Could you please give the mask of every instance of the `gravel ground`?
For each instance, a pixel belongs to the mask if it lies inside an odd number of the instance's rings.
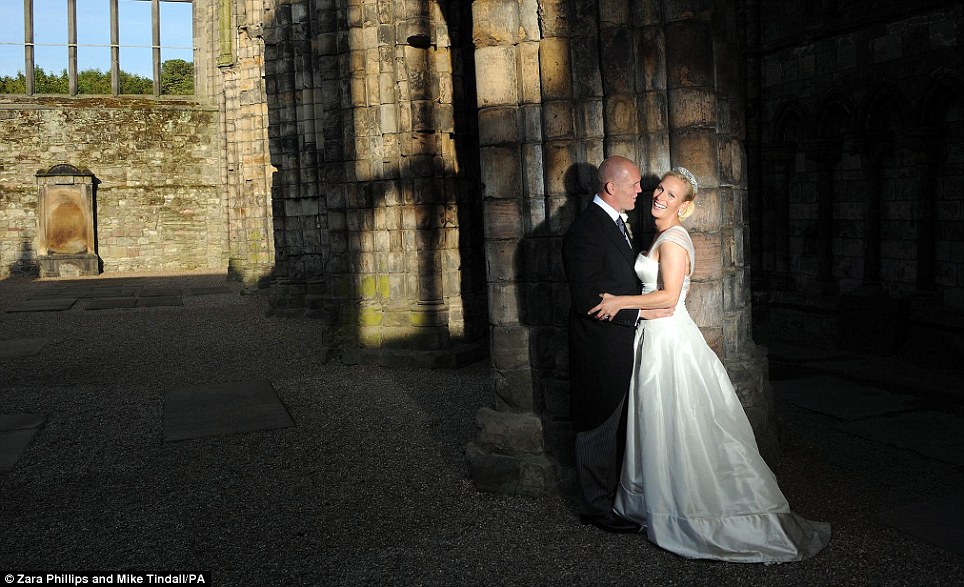
[[[59,284],[18,278],[0,281],[0,339],[46,337],[52,341],[35,357],[0,359],[0,413],[44,413],[48,419],[11,474],[0,475],[0,573],[101,571],[182,572],[211,571],[216,585],[917,585],[964,584],[964,558],[899,532],[873,519],[879,511],[961,491],[964,481],[961,468],[834,430],[834,419],[785,404],[777,404],[785,435],[785,455],[774,469],[794,509],[809,518],[831,522],[835,535],[829,547],[814,560],[782,565],[751,565],[683,560],[648,543],[642,535],[611,535],[577,523],[573,499],[561,496],[537,499],[477,493],[468,475],[461,450],[475,435],[474,412],[488,401],[488,372],[484,362],[456,371],[399,370],[322,364],[317,321],[265,317],[266,300],[236,293],[183,297],[185,306],[87,311],[82,300],[67,312],[3,313],[4,308]],[[253,378],[269,379],[298,426],[286,429],[162,443],[163,394],[173,387]],[[224,285],[224,276],[182,274],[139,277],[151,286],[189,288]]]

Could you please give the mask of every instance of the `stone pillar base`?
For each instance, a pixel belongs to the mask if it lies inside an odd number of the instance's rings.
[[[495,493],[541,496],[556,493],[558,489],[556,465],[546,457],[539,455],[508,455],[498,453],[474,443],[466,445],[465,453],[471,476],[478,490]]]
[[[725,366],[754,432],[761,455],[771,464],[781,456],[780,436],[773,403],[772,388],[769,382],[766,348],[751,344],[738,361],[732,361]]]
[[[485,406],[476,412],[476,423],[480,430],[478,441],[466,445],[466,456],[471,476],[479,490],[492,492],[536,496],[557,493],[559,484],[556,463],[545,454],[543,423],[540,417],[530,412],[522,413],[501,412]]]
[[[37,257],[40,277],[66,277],[95,276],[100,274],[100,259],[96,254],[86,253],[62,254],[42,255]]]

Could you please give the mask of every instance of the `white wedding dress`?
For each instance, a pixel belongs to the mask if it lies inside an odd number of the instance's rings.
[[[830,540],[830,524],[809,521],[792,512],[771,471],[760,455],[750,424],[725,370],[684,307],[690,280],[687,275],[673,317],[643,321],[636,334],[634,375],[629,393],[625,457],[614,509],[621,516],[644,525],[650,541],[683,557],[740,562],[780,562],[806,559],[818,553]],[[692,242],[685,228],[676,225],[660,234],[647,255],[639,255],[635,267],[647,293],[657,287],[658,263],[649,256],[666,240],[687,249],[692,273],[695,256]]]

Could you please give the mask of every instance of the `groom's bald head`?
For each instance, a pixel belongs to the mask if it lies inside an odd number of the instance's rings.
[[[641,174],[639,170],[631,160],[621,156],[611,156],[602,162],[597,171],[597,194],[608,204],[617,211],[622,212],[633,209],[640,189]]]

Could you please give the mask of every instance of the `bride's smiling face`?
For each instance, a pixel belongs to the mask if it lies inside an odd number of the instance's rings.
[[[654,218],[661,218],[677,216],[681,207],[690,205],[685,198],[689,187],[687,183],[673,176],[666,176],[660,182],[655,189],[653,195],[653,200],[651,208],[651,213]]]

